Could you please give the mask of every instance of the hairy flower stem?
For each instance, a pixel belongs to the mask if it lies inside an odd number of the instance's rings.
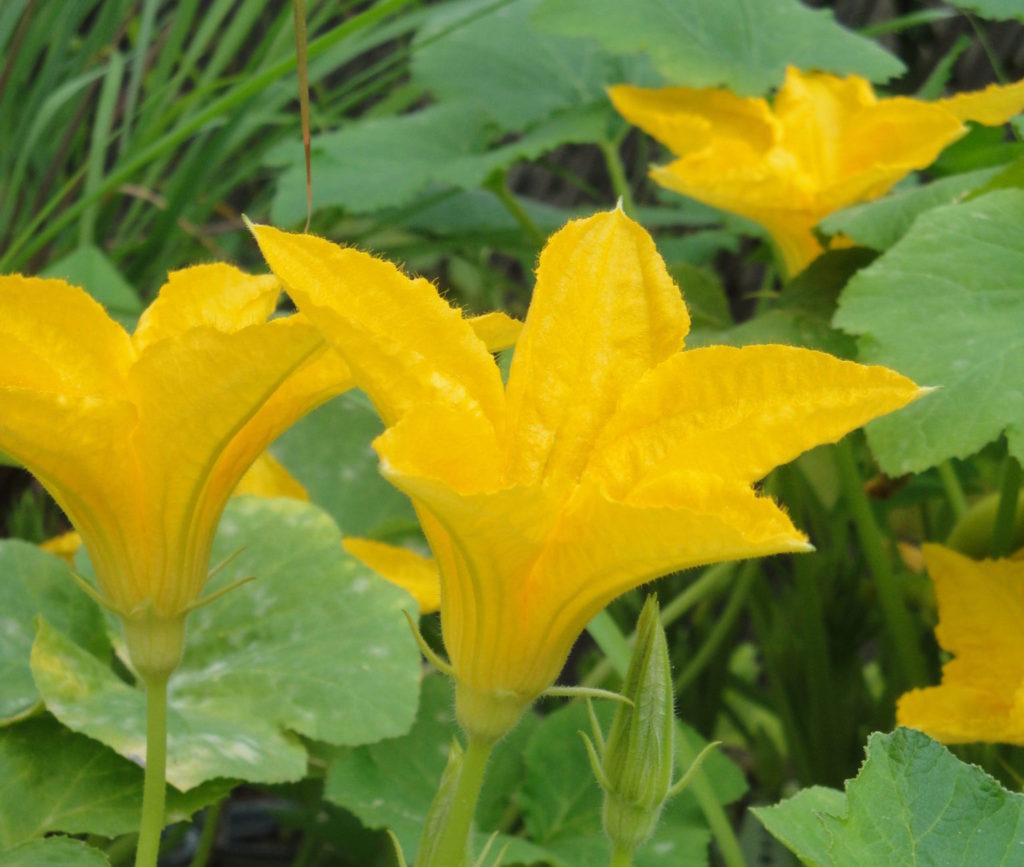
[[[469,836],[487,765],[494,743],[470,738],[464,753],[455,792],[450,808],[435,844],[421,865],[417,859],[417,867],[468,867],[467,855]]]
[[[156,867],[164,821],[166,788],[167,688],[169,673],[145,675],[147,710],[147,743],[142,812],[139,841],[136,853],[135,867]]]
[[[616,847],[612,853],[611,859],[609,863],[609,867],[632,867],[632,850]]]

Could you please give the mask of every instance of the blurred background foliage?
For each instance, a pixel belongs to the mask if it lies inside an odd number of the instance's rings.
[[[853,339],[830,325],[846,280],[895,240],[918,211],[942,202],[900,201],[858,219],[854,209],[834,218],[862,247],[827,255],[781,291],[756,225],[656,188],[646,170],[666,154],[615,114],[604,92],[611,83],[724,85],[747,94],[765,94],[780,83],[787,63],[866,76],[881,92],[930,98],[1024,77],[1024,14],[1014,0],[921,3],[897,0],[715,2],[696,0],[402,0],[309,2],[307,7],[313,162],[313,232],[393,258],[438,282],[447,296],[477,313],[500,307],[522,316],[542,240],[569,218],[623,202],[653,235],[683,290],[695,323],[692,343],[783,341],[855,356]],[[0,271],[60,276],[84,286],[129,326],[173,268],[219,259],[263,268],[240,215],[297,230],[306,221],[305,172],[299,127],[291,3],[228,0],[2,0],[0,15]],[[911,543],[946,537],[970,500],[1000,489],[1006,443],[992,443],[971,460],[952,460],[914,477],[879,476],[863,438],[853,437],[839,449],[818,449],[772,475],[765,484],[809,533],[819,552],[672,576],[656,585],[668,622],[680,716],[704,737],[722,737],[750,787],[741,804],[772,802],[798,785],[838,785],[857,771],[868,732],[892,727],[894,697],[916,680],[884,629],[875,580],[894,582],[914,613],[908,636],[934,683],[941,657],[931,637],[935,604]],[[318,411],[283,437],[273,451],[346,533],[417,542],[409,505],[379,480],[368,444],[380,427],[364,397],[350,393]],[[368,758],[311,744],[313,780],[275,790],[275,819],[254,819],[265,854],[274,835],[296,840],[305,863],[388,864],[387,845],[375,827],[391,818],[372,813],[344,776]],[[1020,186],[1022,143],[1001,129],[977,128],[943,154],[925,178],[950,184],[947,200],[983,186],[1007,166],[1018,166],[1004,184]],[[563,856],[576,845],[530,797],[530,770],[545,763],[543,737],[522,733],[527,769],[512,761],[502,793],[521,792],[483,824],[512,834],[522,828]],[[0,515],[5,535],[38,542],[64,529],[59,511],[20,468],[0,465]],[[569,680],[614,687],[616,675],[587,638],[572,656]],[[736,805],[733,814],[750,863],[792,863]],[[1017,750],[961,750],[1007,781],[1021,779]],[[614,603],[611,616],[627,635],[643,601],[638,591]],[[736,801],[744,785],[721,770],[722,802]],[[448,729],[421,733],[409,749],[450,738]],[[253,790],[231,802],[243,825]],[[324,775],[331,807],[319,806]]]

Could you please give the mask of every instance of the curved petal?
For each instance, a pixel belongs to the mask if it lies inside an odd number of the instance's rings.
[[[586,462],[594,441],[621,397],[646,371],[680,349],[690,325],[685,305],[648,233],[618,210],[571,222],[551,238],[541,255],[536,285],[527,318],[516,347],[507,386],[507,447],[510,477],[527,484],[543,478],[575,479]]]
[[[812,187],[808,175],[789,152],[777,148],[760,157],[744,147],[726,147],[722,146],[694,154],[662,167],[653,167],[649,174],[660,185],[718,208],[746,217],[764,227],[779,251],[788,275],[795,275],[824,251],[812,230],[829,212],[821,206],[817,190]]]
[[[608,94],[616,110],[631,123],[643,130],[680,156],[706,147],[716,139],[731,137],[745,142],[755,150],[766,150],[772,146],[777,134],[777,124],[766,101],[760,98],[744,98],[722,89],[697,89],[682,87],[644,88],[627,85],[608,87]]]
[[[269,452],[263,451],[250,466],[232,492],[232,496],[284,497],[309,502],[309,496],[303,485],[289,473],[287,469]]]
[[[839,77],[824,73],[804,73],[791,66],[787,68],[785,81],[775,97],[773,109],[781,129],[780,146],[792,155],[805,173],[814,180],[815,186],[822,186],[835,176],[844,139],[855,130],[857,120],[874,108],[877,102],[869,82],[858,76]]]
[[[922,551],[936,590],[940,620],[935,634],[940,645],[956,657],[944,666],[940,687],[912,691],[901,698],[897,709],[900,724],[918,728],[947,743],[990,741],[1024,744],[1024,632],[1020,629],[1024,618],[1024,560],[973,560],[940,545],[925,545]]]
[[[501,311],[492,312],[469,318],[467,322],[480,340],[484,342],[490,352],[494,353],[512,347],[518,339],[523,327],[523,323]]]
[[[407,548],[386,544],[375,540],[347,537],[343,539],[344,550],[357,559],[384,579],[408,591],[417,602],[421,615],[439,611],[441,593],[440,578],[436,561],[432,558],[423,556]]]
[[[23,386],[72,394],[114,397],[123,391],[123,383],[134,357],[130,339],[122,327],[108,316],[102,306],[81,289],[61,280],[5,276],[0,278],[0,341],[3,364],[0,368],[0,386]]]
[[[205,579],[209,547],[221,507],[245,470],[268,443],[252,442],[244,461],[233,461],[233,472],[213,474],[217,461],[280,386],[314,354],[324,350],[322,336],[307,323],[283,318],[226,334],[206,327],[188,330],[175,339],[150,344],[131,371],[128,387],[141,416],[133,444],[144,477],[153,528],[151,578],[154,603],[160,613],[177,613],[196,599]]]
[[[426,279],[408,279],[395,265],[350,248],[343,248],[315,236],[286,233],[266,226],[253,226],[253,232],[270,267],[279,276],[301,311],[324,333],[349,364],[358,385],[368,393],[385,422],[393,423],[415,404],[437,402],[453,406],[477,407],[498,427],[502,422],[504,402],[500,375],[484,343],[475,335],[458,310],[449,306]]]
[[[817,445],[832,442],[875,417],[895,410],[925,393],[909,379],[884,367],[855,364],[817,351],[778,345],[742,347],[716,346],[682,352],[652,371],[624,398],[596,446],[585,476],[602,481],[616,496],[624,496],[643,481],[682,469],[749,484],[763,477],[768,471]]]
[[[994,126],[1003,124],[1015,115],[1024,111],[1024,80],[1007,85],[992,84],[980,91],[962,93],[937,101],[937,105],[950,112],[962,121],[972,121],[985,125]]]
[[[455,492],[465,494],[493,491],[503,486],[501,471],[501,452],[496,432],[481,413],[434,405],[416,407],[396,425],[388,429],[375,440],[373,445],[381,460],[382,475],[418,476],[442,481]]]
[[[22,389],[0,388],[0,449],[23,464],[50,493],[82,537],[92,559],[102,591],[111,606],[127,613],[147,597],[143,576],[147,536],[138,469],[131,453],[131,436],[137,421],[136,409],[126,401],[46,394]]]
[[[805,552],[812,548],[774,501],[757,495],[749,486],[696,472],[678,472],[637,491],[626,500],[612,499],[596,483],[582,484],[567,505],[550,540],[522,588],[518,602],[521,620],[515,673],[522,683],[508,685],[547,684],[555,680],[574,641],[591,618],[614,598],[629,589],[669,573],[704,564],[788,552]]]
[[[194,328],[209,327],[229,334],[248,326],[265,322],[275,309],[281,289],[279,280],[271,275],[252,276],[230,265],[217,263],[195,266],[171,272],[155,300],[141,315],[132,340],[138,353],[159,340],[181,335]]]
[[[912,171],[928,167],[946,147],[964,135],[967,130],[957,118],[937,105],[908,98],[897,97],[883,100],[851,119],[839,138],[836,154],[836,162],[832,175],[823,182],[821,194],[823,205],[830,212],[857,202],[877,198]]]

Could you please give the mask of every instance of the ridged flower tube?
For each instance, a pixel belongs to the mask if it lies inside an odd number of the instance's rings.
[[[1024,745],[1024,551],[1011,558],[975,560],[944,546],[932,544],[923,546],[924,560],[935,586],[939,613],[936,635],[939,645],[954,655],[943,667],[941,685],[909,691],[900,698],[897,707],[897,722],[901,725],[916,728],[945,743],[991,742]]]
[[[456,681],[456,713],[471,742],[499,738],[555,679],[580,631],[597,612],[622,592],[668,572],[707,563],[811,548],[781,508],[752,488],[771,468],[907,403],[922,392],[909,379],[882,367],[866,367],[810,350],[782,346],[714,347],[681,352],[690,322],[683,299],[647,233],[618,210],[571,222],[552,237],[541,254],[532,301],[506,384],[485,345],[429,282],[404,276],[394,265],[316,237],[254,227],[261,250],[302,312],[330,339],[389,427],[375,442],[384,475],[412,499],[440,572],[442,632]]]
[[[678,159],[651,169],[651,177],[661,185],[721,209],[739,214],[763,226],[775,243],[788,275],[797,274],[824,250],[812,230],[828,214],[855,203],[879,197],[912,171],[929,166],[944,148],[967,132],[966,121],[998,126],[1024,109],[1024,81],[930,102],[906,97],[878,98],[865,78],[799,71],[791,66],[772,103],[760,98],[743,98],[723,89],[674,87],[651,89],[622,85],[609,88],[610,98],[621,115],[668,147]]]

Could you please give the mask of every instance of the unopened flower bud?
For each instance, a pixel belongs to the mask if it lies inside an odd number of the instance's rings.
[[[674,709],[668,649],[656,599],[652,596],[648,598],[638,621],[636,644],[622,692],[632,703],[618,706],[603,753],[602,765],[605,793],[603,820],[606,833],[615,847],[631,851],[642,843],[654,829],[670,788],[673,769],[673,743]]]

